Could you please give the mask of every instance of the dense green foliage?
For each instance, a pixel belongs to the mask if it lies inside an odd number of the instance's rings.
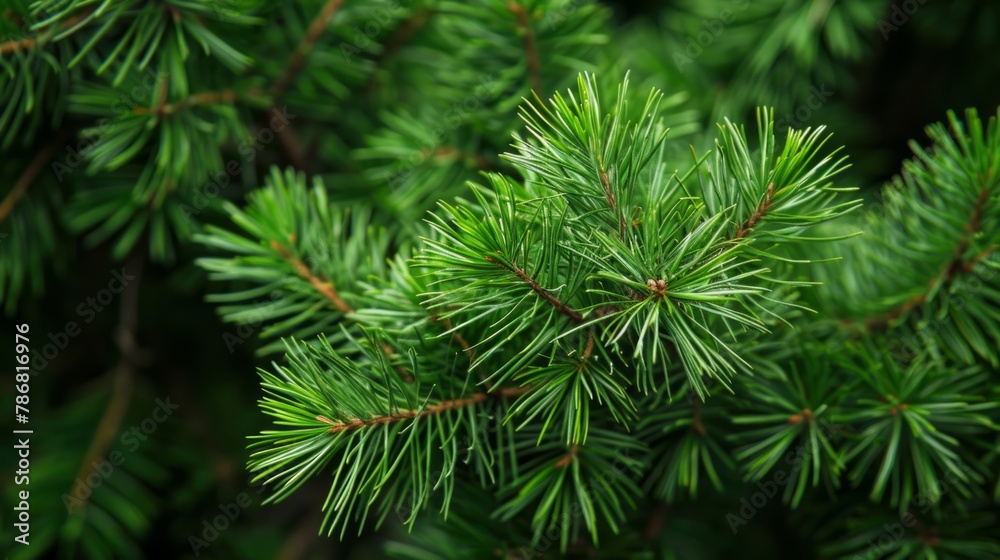
[[[625,14],[593,0],[388,0],[264,1],[22,0],[7,2],[0,17],[0,292],[5,313],[32,327],[32,545],[12,547],[13,558],[262,557],[438,558],[1000,558],[1000,125],[995,90],[999,62],[970,55],[996,49],[1000,10],[990,2],[674,0]],[[887,130],[896,122],[870,91],[902,87],[907,72],[886,71],[899,42],[960,52],[945,86],[902,120],[911,152],[900,164]],[[14,540],[8,507],[2,514],[4,545]]]

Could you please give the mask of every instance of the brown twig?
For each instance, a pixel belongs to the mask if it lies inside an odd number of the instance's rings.
[[[136,107],[132,112],[137,115],[154,114],[158,116],[168,116],[193,106],[221,103],[232,103],[241,98],[255,97],[263,95],[263,91],[253,88],[244,93],[239,93],[233,90],[212,91],[195,94],[183,100],[173,103],[165,103],[163,99],[153,110],[146,107]]]
[[[10,8],[5,8],[3,11],[3,16],[8,19],[16,26],[20,28],[24,26],[26,22],[20,15],[16,13]]]
[[[654,540],[658,537],[669,514],[669,506],[664,503],[660,503],[656,508],[649,520],[643,533],[643,538],[646,540]]]
[[[566,454],[564,455],[555,463],[554,468],[559,469],[565,468],[569,466],[577,455],[578,455],[580,448],[576,443],[570,445],[568,449]]]
[[[321,11],[311,23],[305,35],[285,66],[285,69],[270,89],[270,94],[277,98],[282,95],[302,68],[308,55],[324,32],[332,16],[341,5],[344,0],[328,0]]]
[[[800,413],[789,416],[788,423],[794,425],[798,424],[805,420],[810,423],[814,421],[814,417],[812,411],[808,408],[804,408]]]
[[[0,204],[0,222],[6,219],[17,203],[57,151],[70,137],[70,131],[64,129],[35,156],[19,177],[10,191]]]
[[[528,70],[531,82],[532,88],[538,94],[542,94],[542,84],[540,72],[540,63],[535,34],[529,22],[529,14],[525,7],[514,0],[510,0],[507,5],[508,10],[517,17],[517,25],[521,30]]]
[[[282,258],[291,264],[298,274],[308,281],[315,289],[332,303],[334,307],[347,316],[352,315],[357,311],[341,298],[333,284],[314,274],[306,264],[292,254],[289,250],[276,240],[271,240],[270,245]],[[402,366],[397,364],[395,368],[406,383],[413,382],[413,377]],[[382,344],[381,349],[388,359],[394,354],[394,350],[389,344]]]
[[[356,311],[341,298],[335,287],[329,282],[325,281],[316,275],[299,259],[290,253],[291,252],[277,241],[273,240],[270,243],[271,248],[280,254],[279,255],[293,266],[298,274],[304,278],[319,292],[325,297],[332,302],[335,307],[344,314],[352,314]]]
[[[514,274],[523,281],[528,284],[533,291],[548,303],[575,323],[582,324],[585,320],[582,314],[565,304],[542,287],[532,278],[514,264],[508,265],[488,255],[485,260],[495,263]]]
[[[491,165],[486,158],[478,154],[473,154],[467,153],[453,147],[445,146],[433,151],[424,149],[421,154],[425,159],[432,155],[438,159],[446,159],[453,158],[471,162],[478,169],[490,169]]]
[[[306,154],[306,150],[303,146],[290,122],[279,129],[275,130],[276,136],[288,157],[290,162],[295,169],[311,174],[309,168]]]
[[[772,182],[768,187],[763,201],[758,206],[754,214],[743,224],[738,227],[735,238],[740,239],[746,236],[752,229],[766,214],[772,203],[775,187]]]
[[[695,397],[693,404],[693,422],[692,427],[697,435],[703,438],[707,436],[707,431],[702,419],[702,411],[701,411],[703,402],[700,397]]]
[[[507,398],[519,396],[527,392],[531,387],[518,387],[505,389],[492,393],[478,393],[469,397],[442,401],[435,405],[419,410],[402,410],[390,415],[378,415],[366,420],[355,418],[347,422],[334,421],[322,415],[316,416],[317,420],[331,425],[327,432],[334,433],[410,419],[437,414],[446,411],[478,404],[492,398]]]

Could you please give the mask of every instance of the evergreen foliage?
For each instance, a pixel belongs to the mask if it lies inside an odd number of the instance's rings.
[[[1000,127],[995,99],[974,96],[912,142],[903,164],[863,147],[872,116],[852,108],[883,39],[933,37],[957,50],[994,46],[1000,11],[988,2],[921,3],[899,23],[892,2],[673,0],[627,22],[594,0],[271,0],[11,0],[0,13],[0,289],[5,314],[32,321],[35,340],[47,343],[38,302],[72,283],[74,262],[97,253],[156,288],[142,300],[128,288],[98,325],[116,324],[110,368],[96,383],[60,383],[101,366],[66,370],[71,351],[33,364],[32,417],[41,419],[32,464],[32,544],[14,557],[138,558],[168,540],[170,553],[226,558],[279,555],[299,524],[344,544],[344,556],[422,559],[601,557],[629,558],[808,557],[835,558],[1000,558]],[[230,331],[186,317],[166,328],[193,329],[234,358],[177,366],[150,334],[178,294],[205,299]],[[222,541],[199,539],[203,504],[227,499],[215,490],[248,478],[266,512],[288,507],[294,520],[259,530],[245,515]],[[132,447],[129,425],[145,426],[140,397],[191,392],[188,369],[203,385],[169,421]],[[243,357],[237,387],[257,359],[257,406],[224,375]],[[73,291],[52,324],[80,313]],[[827,83],[835,85],[837,100],[810,105]],[[107,475],[101,469],[114,453],[126,453]],[[788,544],[770,534],[783,531],[804,541]]]

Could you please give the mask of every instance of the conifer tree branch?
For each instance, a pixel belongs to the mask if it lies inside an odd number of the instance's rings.
[[[509,266],[492,257],[487,256],[486,260],[497,264],[501,267],[509,271],[528,284],[531,289],[540,297],[561,313],[566,316],[575,323],[582,324],[585,320],[582,314],[569,306],[550,293],[522,270],[513,263]]]
[[[461,333],[455,330],[452,335],[457,344],[458,343],[462,350],[473,356],[474,352],[469,344]],[[435,315],[431,317],[432,322],[440,320],[447,330],[453,328],[451,320],[448,317],[440,318]]]
[[[656,540],[659,536],[666,521],[669,515],[669,506],[665,503],[660,502],[657,506],[655,510],[649,519],[643,532],[643,538],[650,541]]]
[[[943,266],[939,275],[928,281],[929,289],[916,295],[887,312],[867,319],[863,324],[866,331],[878,331],[886,328],[895,320],[926,303],[931,292],[935,287],[936,280],[940,279],[944,288],[950,286],[961,274],[970,272],[977,262],[989,254],[996,247],[990,247],[969,259],[965,259],[965,254],[968,250],[972,240],[981,230],[981,221],[991,194],[991,182],[995,179],[991,176],[982,178],[984,185],[981,189],[971,211],[969,219],[963,228],[964,234],[954,249],[951,259]]]
[[[525,7],[520,4],[515,0],[510,0],[507,5],[508,10],[516,16],[518,26],[521,30],[528,70],[532,88],[536,93],[542,93],[542,84],[540,72],[540,66],[539,55],[534,31],[530,24],[529,17],[530,15]]]
[[[3,16],[19,27],[23,26],[25,22],[24,19],[17,14],[10,8],[5,8],[3,11]]]
[[[281,96],[288,88],[295,77],[301,70],[305,63],[306,58],[325,31],[328,24],[333,15],[342,4],[344,0],[328,0],[321,11],[311,23],[306,33],[286,65],[284,71],[270,88],[270,93],[276,98]]]
[[[356,418],[352,419],[348,422],[336,422],[322,415],[316,416],[317,420],[331,425],[328,432],[332,434],[361,428],[390,423],[432,415],[451,410],[475,405],[492,398],[509,398],[519,396],[529,391],[531,387],[515,387],[503,389],[493,393],[485,392],[475,394],[469,397],[447,400],[420,410],[402,410],[392,414],[375,416],[367,420]]]
[[[4,221],[14,208],[17,203],[55,154],[60,146],[64,144],[70,135],[70,131],[64,129],[40,151],[35,156],[17,180],[11,190],[0,203],[0,222]]]

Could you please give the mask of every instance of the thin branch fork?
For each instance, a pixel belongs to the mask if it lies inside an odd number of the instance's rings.
[[[707,436],[707,430],[702,419],[702,408],[703,402],[700,397],[696,397],[693,403],[692,428],[698,436],[703,438]]]
[[[573,309],[551,294],[541,286],[532,278],[514,264],[509,266],[494,258],[487,255],[486,260],[495,263],[514,274],[528,285],[534,292],[548,303],[575,323],[581,324],[586,321],[581,313]]]
[[[355,418],[347,422],[338,422],[321,415],[316,416],[317,420],[332,426],[327,431],[333,435],[339,432],[385,424],[437,414],[450,410],[476,405],[493,398],[509,398],[519,396],[527,392],[531,387],[518,387],[505,389],[494,393],[478,393],[468,397],[443,401],[439,403],[420,410],[402,410],[390,415],[378,415],[366,420]]]
[[[592,326],[588,331],[588,335],[584,350],[578,367],[578,371],[583,371],[586,367],[589,360],[592,355],[595,345],[595,338]]]

